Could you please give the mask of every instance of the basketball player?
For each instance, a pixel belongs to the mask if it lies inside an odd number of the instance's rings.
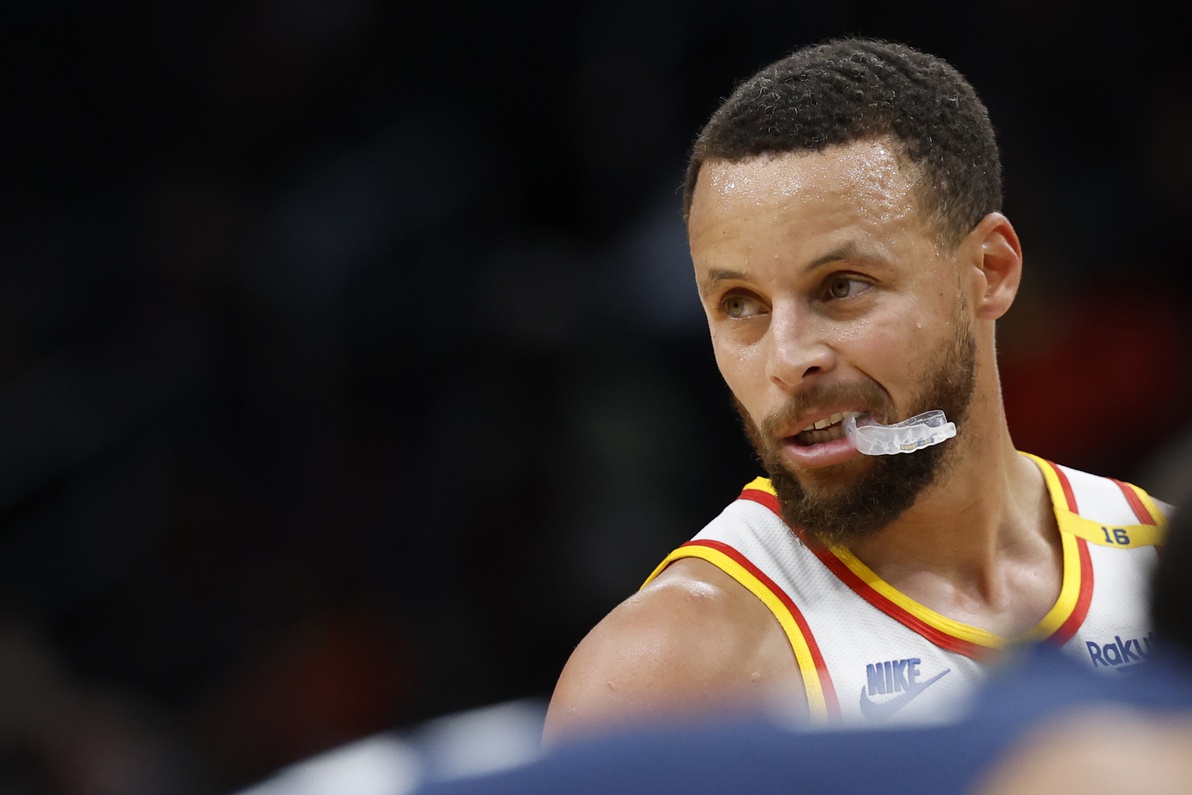
[[[738,87],[703,127],[691,154],[682,206],[697,283],[718,365],[768,477],[754,481],[694,538],[665,558],[642,587],[594,627],[566,662],[549,705],[544,734],[546,744],[634,721],[709,717],[762,709],[830,725],[944,721],[956,716],[1006,645],[1037,641],[1062,648],[1087,669],[1113,673],[1144,662],[1153,649],[1144,592],[1169,509],[1133,485],[1090,474],[1017,451],[1001,403],[994,326],[1013,303],[1022,273],[1022,247],[1011,221],[1002,213],[1001,161],[986,109],[964,77],[943,60],[896,43],[841,38],[804,48],[766,67]]]

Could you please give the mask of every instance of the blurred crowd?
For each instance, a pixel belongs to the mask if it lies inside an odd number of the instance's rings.
[[[286,764],[364,736],[503,700],[544,697],[581,633],[636,586],[669,549],[707,521],[756,471],[713,363],[690,273],[676,198],[690,137],[734,82],[795,45],[848,31],[898,38],[951,59],[986,98],[1005,152],[1007,207],[1027,254],[1023,293],[999,332],[1007,406],[1017,445],[1066,464],[1136,481],[1162,499],[1176,500],[1169,462],[1191,459],[1187,256],[1179,230],[1191,207],[1192,68],[1181,53],[1188,12],[1079,11],[1011,0],[995,15],[938,4],[627,1],[435,7],[375,0],[289,0],[23,3],[2,29],[5,137],[0,244],[0,788],[5,793],[219,793],[247,785]]]

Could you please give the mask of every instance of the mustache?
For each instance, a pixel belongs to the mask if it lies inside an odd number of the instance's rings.
[[[889,395],[872,380],[847,384],[837,384],[811,388],[797,393],[782,407],[763,419],[759,427],[764,438],[772,439],[800,418],[813,412],[846,403],[866,408],[879,422],[888,422],[892,407]]]

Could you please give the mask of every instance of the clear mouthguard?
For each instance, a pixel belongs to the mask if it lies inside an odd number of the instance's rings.
[[[867,455],[891,455],[901,453],[910,453],[939,443],[956,436],[956,425],[947,420],[942,410],[932,410],[895,424],[885,425],[875,422],[862,425],[857,424],[858,413],[852,413],[844,421],[845,433],[861,453]]]

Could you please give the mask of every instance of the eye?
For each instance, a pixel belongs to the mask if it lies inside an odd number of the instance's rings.
[[[830,277],[826,284],[826,297],[830,299],[843,299],[852,297],[868,289],[871,285],[864,280],[844,274],[838,274]]]
[[[764,313],[765,308],[758,300],[746,294],[738,293],[731,293],[723,298],[720,304],[721,311],[730,318],[737,319],[748,319]]]

